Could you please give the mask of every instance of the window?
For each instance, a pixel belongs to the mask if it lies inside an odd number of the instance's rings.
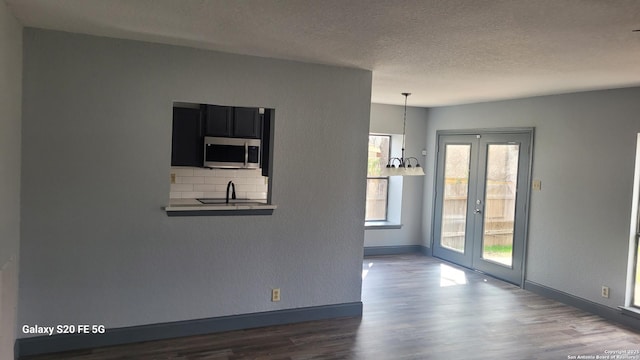
[[[389,177],[381,176],[381,170],[387,165],[390,154],[390,150],[391,136],[385,135],[369,135],[368,156],[367,190],[366,197],[366,210],[365,221],[386,221],[387,217],[389,182]]]

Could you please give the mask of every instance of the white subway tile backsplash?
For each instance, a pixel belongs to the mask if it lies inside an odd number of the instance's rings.
[[[254,199],[260,199],[262,200],[267,199],[267,193],[265,192],[247,192],[247,198]]]
[[[265,178],[266,177],[261,177],[257,178],[248,178],[244,179],[247,181],[244,183],[248,184],[261,185],[266,185]]]
[[[213,169],[194,169],[193,174],[193,176],[203,176],[205,177],[214,176],[214,171],[217,171]]]
[[[197,184],[193,185],[193,191],[200,191],[204,192],[211,191],[216,191],[216,187],[219,185],[207,184]]]
[[[228,183],[229,179],[221,177],[205,177],[205,184],[226,184]]]
[[[237,188],[239,184],[244,184],[246,183],[246,179],[244,178],[228,178],[226,183],[225,184],[229,182],[227,181],[234,181],[232,182],[236,185],[236,189]]]
[[[196,198],[200,197],[219,198],[224,198],[226,195],[226,188],[229,181],[233,181],[236,189],[236,195],[238,198],[261,199],[266,199],[268,187],[268,178],[261,175],[261,171],[257,170],[206,169],[199,168],[179,167],[171,167],[171,173],[176,175],[176,183],[171,185],[170,198]]]
[[[204,197],[204,192],[182,192],[181,194],[181,198],[186,198],[191,199],[196,198],[200,198]]]
[[[256,185],[251,185],[241,184],[235,186],[236,191],[251,192],[255,192],[256,190]]]
[[[253,178],[257,176],[263,177],[261,176],[261,172],[260,170],[256,170],[252,169],[250,170],[237,170],[237,178]]]
[[[182,167],[172,167],[170,172],[176,174],[176,176],[193,176],[194,174],[194,168]]]
[[[192,184],[180,184],[176,183],[178,184],[171,184],[170,189],[171,192],[186,192],[193,191],[194,189],[194,185]]]
[[[204,177],[200,176],[179,176],[177,177],[176,178],[176,183],[181,184],[204,184]]]
[[[226,193],[226,189],[227,187],[226,183],[223,185],[215,185],[215,190],[213,191],[219,192]]]
[[[237,176],[238,170],[217,169],[216,169],[215,168],[214,176],[231,178],[235,178],[239,176]]]
[[[226,197],[226,193],[224,192],[204,192],[204,197],[207,198],[213,198],[222,199]]]

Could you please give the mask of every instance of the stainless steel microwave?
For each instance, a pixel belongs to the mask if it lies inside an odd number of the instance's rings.
[[[215,168],[253,169],[259,169],[261,165],[261,139],[236,138],[218,137],[204,137],[204,167]]]

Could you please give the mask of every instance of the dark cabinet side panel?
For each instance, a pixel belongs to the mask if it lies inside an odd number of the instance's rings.
[[[271,150],[272,134],[274,113],[274,109],[265,109],[262,121],[262,129],[261,152],[262,150],[261,159],[261,165],[262,175],[267,177],[270,175],[271,157]]]
[[[201,113],[200,109],[184,108],[173,108],[173,115],[172,149],[171,166],[190,166],[201,167],[203,164],[203,145],[202,122]]]

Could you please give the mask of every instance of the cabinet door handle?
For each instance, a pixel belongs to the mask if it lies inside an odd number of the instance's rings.
[[[248,142],[245,141],[244,146],[245,146],[244,163],[244,164],[245,169],[248,165]]]

